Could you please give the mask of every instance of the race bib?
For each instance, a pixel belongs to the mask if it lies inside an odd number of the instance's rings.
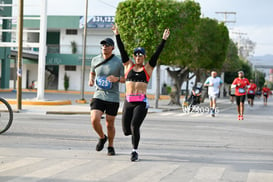
[[[100,76],[102,77],[97,77],[96,80],[96,85],[100,88],[104,90],[108,90],[112,88],[112,82],[108,81],[106,78],[106,76]]]
[[[254,94],[254,91],[253,90],[249,90],[249,94]]]
[[[239,93],[245,93],[245,89],[243,88],[239,88]]]
[[[264,95],[267,96],[267,92],[264,92]]]

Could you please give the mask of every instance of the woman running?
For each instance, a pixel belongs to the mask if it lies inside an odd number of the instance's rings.
[[[157,60],[160,54],[164,47],[165,43],[168,38],[170,34],[169,29],[165,29],[161,42],[154,53],[149,61],[144,65],[144,61],[146,57],[145,48],[139,47],[134,49],[133,56],[135,63],[130,59],[124,47],[124,45],[120,37],[117,26],[113,25],[112,29],[116,37],[117,43],[121,56],[124,67],[125,76],[126,94],[126,98],[124,102],[122,120],[122,124],[124,135],[132,135],[132,146],[131,161],[138,161],[138,155],[137,151],[140,139],[140,127],[146,116],[148,109],[148,103],[146,95],[148,83],[154,69],[157,63]]]
[[[265,107],[267,105],[267,101],[270,94],[270,89],[266,86],[268,85],[264,85],[264,87],[262,88],[262,92],[264,104]]]

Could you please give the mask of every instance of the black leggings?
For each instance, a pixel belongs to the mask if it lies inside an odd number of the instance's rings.
[[[124,134],[124,135],[129,136],[127,135],[132,135],[132,143],[133,149],[137,149],[140,139],[140,127],[146,116],[148,110],[146,107],[146,103],[144,102],[127,102],[127,100],[125,100],[123,109],[122,120],[122,126]]]

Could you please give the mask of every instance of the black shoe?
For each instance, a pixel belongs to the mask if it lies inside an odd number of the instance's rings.
[[[108,154],[106,155],[111,156],[115,155],[115,151],[113,147],[109,147],[107,148],[108,150]]]
[[[102,139],[99,139],[99,141],[96,147],[96,151],[100,151],[104,148],[104,144],[105,144],[107,140],[107,136],[105,135],[103,136],[106,136]]]
[[[138,161],[138,153],[134,151],[134,152],[131,153],[131,161],[133,162]]]

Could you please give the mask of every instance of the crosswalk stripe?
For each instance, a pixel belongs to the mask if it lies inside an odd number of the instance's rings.
[[[159,115],[167,116],[168,115],[172,115],[174,113],[168,112],[164,112]]]
[[[164,113],[159,113],[159,115],[164,116],[170,116],[170,115],[175,117],[176,115],[177,117],[182,116],[197,117],[201,117],[199,116],[206,117],[210,117],[212,116],[206,113],[198,113],[182,112],[178,113],[174,112],[162,112]]]
[[[63,160],[54,160],[54,162],[51,161],[47,167],[39,168],[35,171],[27,173],[16,177],[5,182],[33,182],[41,180],[48,179],[54,176],[54,179],[82,181],[102,181],[113,175],[118,174],[125,170],[130,168],[134,165],[135,169],[139,174],[130,179],[125,181],[132,182],[136,182],[141,181],[145,182],[152,181],[159,181],[165,178],[167,179],[169,174],[170,174],[177,170],[181,166],[177,164],[168,164],[146,167],[148,166],[140,166],[144,163],[132,163],[128,161],[116,161],[112,160],[106,161],[93,161],[89,160],[73,159],[67,160],[61,159]],[[199,168],[198,169],[193,177],[189,182],[217,182],[221,180],[225,179],[224,173],[228,173],[228,169],[221,167],[204,166]],[[9,170],[18,170],[15,168],[18,168],[30,165],[36,165],[34,164],[47,159],[41,158],[28,157],[11,162],[2,163],[0,166],[0,172],[4,173]],[[244,177],[244,181],[249,182],[273,182],[273,171],[269,171],[265,170],[261,171],[255,170],[250,170]],[[72,173],[76,167],[78,171],[74,173]],[[89,169],[91,170],[85,170],[81,171],[82,168]],[[235,175],[242,175],[241,173]],[[85,165],[84,167],[81,165]]]
[[[103,179],[103,178],[107,178],[107,177],[112,175],[127,168],[133,164],[127,161],[126,162],[116,161],[112,161],[105,164],[103,165],[99,164],[99,166],[95,168],[92,168],[92,171],[89,171],[89,172],[82,175],[78,175],[76,179],[74,180],[81,181],[99,181]]]
[[[169,174],[179,167],[179,165],[171,165],[163,164],[165,165],[160,165],[154,166],[148,170],[141,172],[141,174],[140,174],[134,178],[130,180],[127,181],[129,182],[140,182],[138,181],[144,182],[157,181],[161,181],[161,179]]]
[[[191,180],[191,182],[200,181],[200,180],[203,181],[209,181],[211,182],[216,181],[214,182],[219,181],[222,176],[225,169],[226,168],[218,167],[201,167],[198,171],[196,175],[195,175],[193,180]]]
[[[6,182],[34,182],[44,178],[47,178],[61,172],[73,167],[74,167],[90,161],[81,160],[77,160],[73,159],[74,160],[69,160],[63,161],[57,164],[52,165],[46,168],[39,169],[31,173],[26,174],[22,176],[12,179]]]
[[[249,172],[247,180],[247,182],[272,182],[273,180],[273,175],[272,171],[266,172],[251,172],[253,171]]]
[[[13,169],[24,166],[38,162],[44,160],[43,158],[23,158],[23,159],[11,162],[6,163],[2,163],[0,166],[0,172],[2,172]]]
[[[181,113],[177,114],[177,116],[184,116],[189,114],[187,113]]]

